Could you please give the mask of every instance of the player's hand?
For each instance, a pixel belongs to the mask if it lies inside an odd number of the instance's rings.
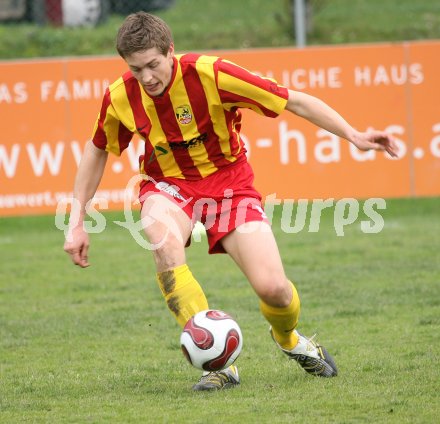
[[[370,150],[386,151],[391,157],[398,158],[398,149],[397,144],[393,136],[389,133],[382,131],[370,130],[366,132],[361,132],[357,133],[353,140],[351,140],[353,144],[361,150],[365,151]]]
[[[89,237],[87,232],[83,228],[82,222],[74,228],[69,230],[64,246],[64,251],[69,254],[71,259],[74,264],[80,266],[81,268],[85,268],[89,266],[88,257],[89,241]]]

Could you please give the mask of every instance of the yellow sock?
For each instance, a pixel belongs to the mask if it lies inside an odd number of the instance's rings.
[[[168,307],[180,326],[183,328],[188,320],[197,312],[208,309],[208,303],[202,288],[194,277],[186,264],[185,264],[168,271],[157,273],[157,280]]]
[[[279,308],[268,305],[264,302],[260,300],[260,309],[263,315],[271,325],[274,338],[279,343],[282,348],[289,350],[293,349],[298,342],[298,336],[293,332],[298,322],[300,310],[300,300],[295,286],[291,283],[293,295],[292,302],[286,307]]]

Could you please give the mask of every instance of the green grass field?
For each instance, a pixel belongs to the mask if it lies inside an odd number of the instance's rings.
[[[245,348],[237,361],[243,384],[235,390],[215,393],[192,393],[191,386],[200,376],[185,360],[179,349],[179,329],[166,308],[156,285],[151,255],[139,247],[126,230],[111,222],[122,217],[120,213],[106,214],[109,225],[103,233],[92,236],[91,267],[84,270],[72,266],[62,249],[63,233],[55,229],[53,216],[0,219],[0,423],[279,423],[306,422],[329,423],[437,423],[439,414],[440,286],[440,198],[388,200],[384,211],[385,229],[379,234],[362,234],[358,221],[347,228],[344,237],[336,237],[331,209],[325,213],[318,233],[283,234],[279,227],[279,210],[275,216],[274,226],[288,274],[295,280],[302,299],[302,317],[299,329],[309,336],[316,332],[337,361],[341,375],[331,380],[318,379],[307,375],[278,351],[268,336],[267,325],[259,313],[257,299],[231,260],[225,255],[207,256],[205,242],[194,243],[188,251],[188,261],[206,291],[211,307],[223,309],[233,314],[242,326]]]

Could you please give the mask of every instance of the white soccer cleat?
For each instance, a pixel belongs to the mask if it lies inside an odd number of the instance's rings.
[[[210,391],[221,390],[231,388],[236,386],[240,384],[240,381],[237,367],[234,365],[232,365],[227,368],[223,370],[214,372],[204,372],[198,383],[193,386],[193,391]]]
[[[273,336],[272,330],[270,327],[270,333],[277,346],[291,359],[294,359],[306,372],[315,376],[328,377],[332,377],[337,376],[338,371],[335,363],[332,357],[328,353],[325,348],[314,341],[314,336],[309,339],[294,330],[299,339],[297,345],[290,351],[285,349],[280,346]]]

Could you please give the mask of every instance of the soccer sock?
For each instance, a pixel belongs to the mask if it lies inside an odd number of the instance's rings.
[[[295,286],[291,283],[292,287],[293,297],[291,303],[286,307],[273,307],[260,300],[260,309],[263,315],[271,325],[273,336],[280,346],[286,350],[290,350],[294,348],[298,342],[298,336],[293,332],[298,322],[300,310],[300,300]]]
[[[183,328],[188,320],[197,312],[208,309],[208,303],[202,288],[194,277],[186,264],[184,264],[171,270],[157,273],[157,280],[168,307],[180,326]]]

